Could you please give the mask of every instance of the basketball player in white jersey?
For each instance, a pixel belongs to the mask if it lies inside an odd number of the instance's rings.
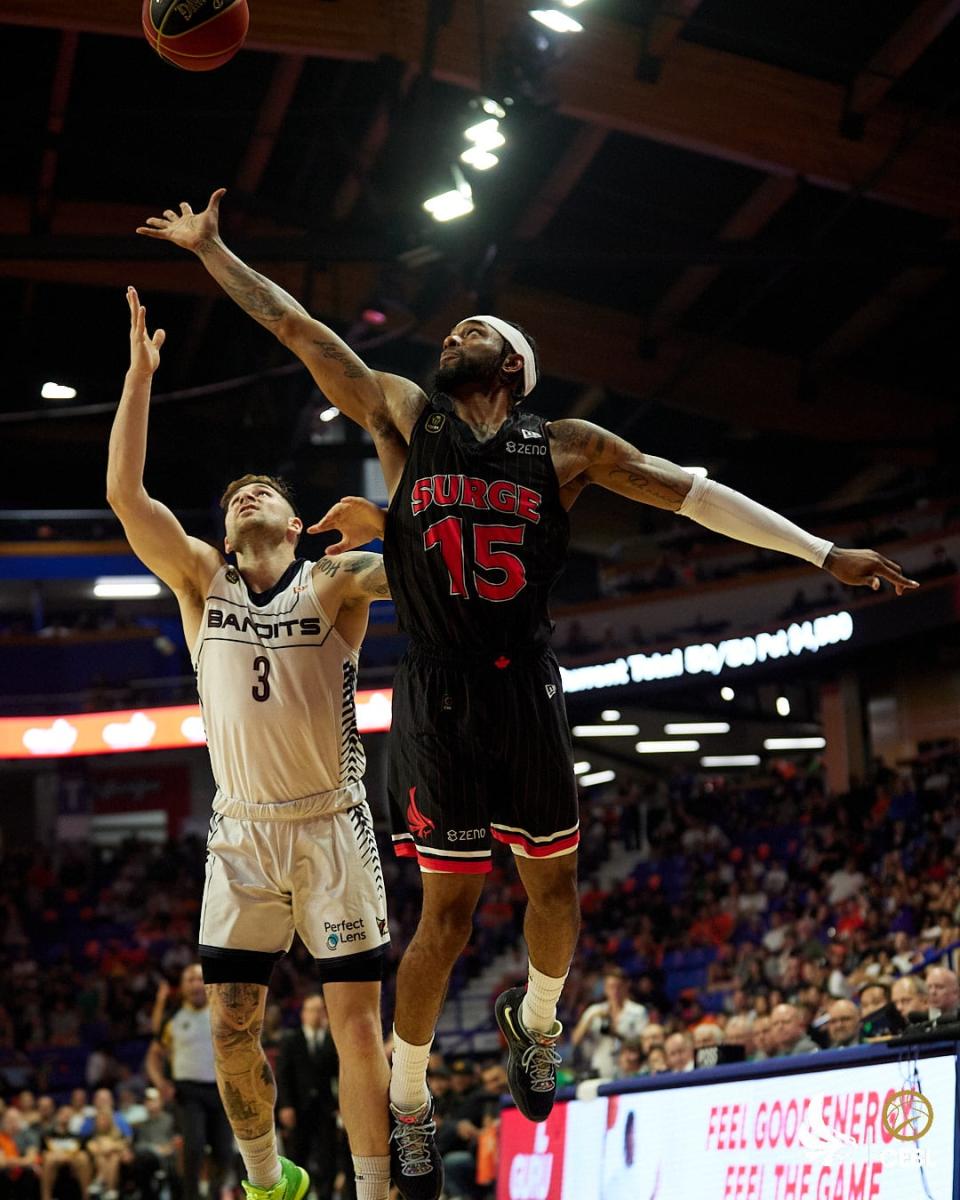
[[[213,805],[200,929],[200,957],[209,994],[217,1083],[245,1164],[248,1200],[302,1200],[311,1183],[304,1168],[278,1157],[274,1121],[277,1088],[259,1041],[270,973],[297,931],[318,964],[332,1032],[341,1060],[340,1106],[354,1157],[358,1200],[386,1200],[389,1184],[387,1093],[389,1078],[380,1025],[380,983],[384,949],[389,940],[382,874],[362,780],[365,761],[356,726],[354,695],[359,647],[366,628],[370,601],[389,595],[381,557],[356,553],[310,563],[295,554],[303,525],[281,481],[251,474],[230,484],[224,496],[226,550],[237,555],[234,567],[212,546],[188,535],[170,510],[147,494],[143,484],[150,391],[165,333],[147,334],[145,309],[129,288],[131,359],[109,444],[107,495],[135,553],[175,593],[194,662],[217,793]]]

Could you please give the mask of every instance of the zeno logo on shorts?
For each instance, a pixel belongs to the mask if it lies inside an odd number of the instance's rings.
[[[475,828],[463,830],[448,830],[446,834],[447,840],[453,842],[464,842],[482,839],[486,834],[486,829],[482,828]]]

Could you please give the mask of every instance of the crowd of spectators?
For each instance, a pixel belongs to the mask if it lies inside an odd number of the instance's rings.
[[[948,1020],[960,1002],[960,986],[949,962],[960,933],[960,758],[953,747],[896,771],[878,768],[873,779],[844,797],[827,797],[817,769],[786,771],[750,785],[681,772],[646,793],[637,788],[584,801],[581,846],[583,932],[559,1012],[567,1030],[564,1075],[618,1077],[676,1071],[734,1056],[750,1059],[811,1052],[891,1035],[907,1020]],[[7,1181],[49,1197],[57,1178],[109,1194],[123,1185],[143,1192],[173,1173],[159,1124],[146,1127],[160,1167],[138,1155],[137,1127],[164,1109],[142,1073],[146,1051],[158,1019],[157,998],[191,960],[203,875],[203,841],[191,837],[162,847],[133,842],[114,849],[83,847],[7,852],[0,898],[0,1092],[8,1101],[0,1120],[0,1166]],[[464,1187],[489,1175],[490,1138],[503,1081],[502,1062],[447,1064],[436,1057],[431,1065],[451,1177]],[[451,996],[521,937],[522,893],[506,854],[498,858],[477,913],[475,937],[456,968]],[[298,942],[275,970],[264,1035],[268,1051],[276,1051],[316,982],[307,952]],[[395,935],[384,985],[385,1028],[392,1009],[395,966],[420,912],[419,878],[385,853],[384,868]],[[637,851],[628,877],[602,885],[600,876],[612,844]],[[649,852],[639,854],[641,805]]]

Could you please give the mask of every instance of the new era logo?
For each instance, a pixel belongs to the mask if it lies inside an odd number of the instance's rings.
[[[545,688],[548,699],[552,699],[556,695],[557,691],[556,685],[550,684],[546,684]]]
[[[521,429],[521,433],[524,439],[538,439],[542,438],[542,434],[536,431],[525,429]]]

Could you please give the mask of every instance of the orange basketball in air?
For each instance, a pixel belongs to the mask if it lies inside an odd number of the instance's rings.
[[[161,58],[188,71],[209,71],[221,66],[230,60],[243,45],[249,23],[247,0],[142,0],[142,27],[148,41]]]

